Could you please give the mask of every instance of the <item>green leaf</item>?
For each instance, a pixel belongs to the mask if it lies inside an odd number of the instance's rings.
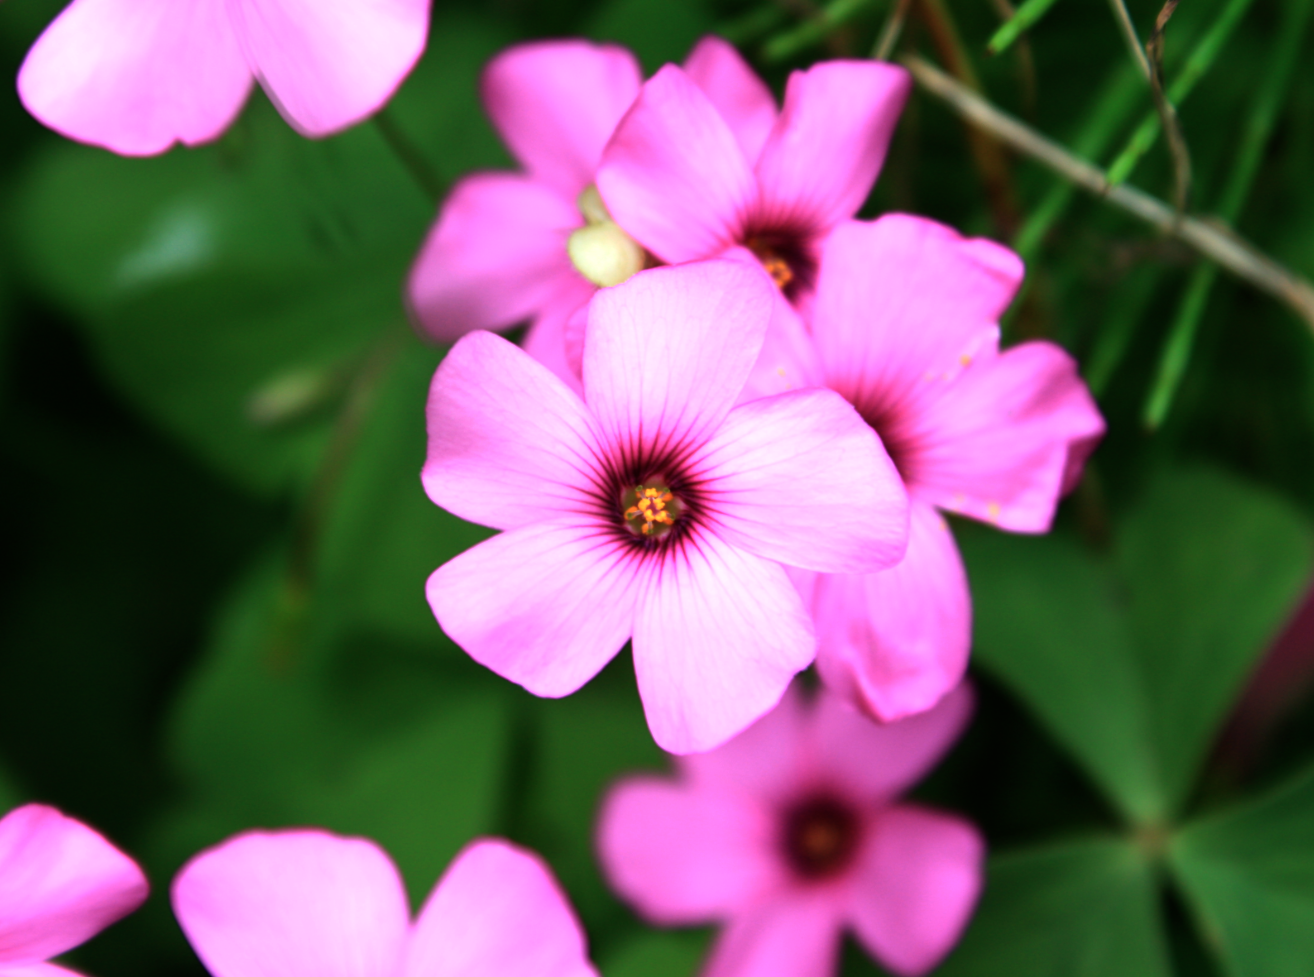
[[[1157,479],[1118,532],[1118,562],[1130,593],[1131,620],[1152,711],[1153,736],[1169,801],[1176,807],[1186,799],[1212,740],[1254,664],[1294,609],[1314,569],[1314,535],[1307,520],[1284,499],[1217,471],[1198,468]]]
[[[1089,838],[994,857],[989,863],[985,893],[962,942],[936,974],[945,977],[1106,977],[1168,977],[1170,970],[1158,916],[1158,895],[1153,872],[1140,852],[1126,841],[1110,838]]]
[[[1116,560],[1111,564],[1061,536],[1040,540],[977,532],[962,533],[963,550],[972,578],[976,657],[1029,705],[1059,742],[1069,750],[1129,821],[1142,824],[1168,823],[1186,800],[1209,744],[1255,660],[1295,606],[1311,571],[1311,528],[1285,501],[1222,473],[1201,469],[1160,475],[1116,531]]]
[[[1170,842],[1169,865],[1195,912],[1208,943],[1218,952],[1228,974],[1238,977],[1304,977],[1314,959],[1314,768],[1310,768],[1265,796],[1190,823]]]
[[[649,75],[666,63],[681,63],[699,38],[714,29],[707,6],[697,0],[616,0],[603,6],[583,32],[590,37],[623,45],[633,51]]]
[[[606,788],[619,777],[647,770],[666,768],[665,755],[652,741],[637,693],[630,654],[621,654],[597,677],[577,693],[561,700],[533,701],[532,782],[526,802],[527,841],[543,853],[553,865],[591,929],[620,923],[626,916],[604,882],[595,860],[593,839],[597,809]]]
[[[1129,821],[1145,821],[1159,818],[1166,805],[1150,739],[1149,706],[1135,660],[1117,583],[1109,569],[1070,539],[1057,535],[1039,539],[981,531],[961,534],[962,549],[971,574],[974,615],[974,658],[1001,679],[1035,712],[1049,731],[1078,761]]]
[[[370,634],[316,629],[295,648],[295,658],[280,650],[280,631],[286,624],[283,597],[287,566],[271,557],[246,577],[220,615],[211,648],[181,696],[170,731],[171,758],[192,800],[159,835],[209,844],[220,839],[202,833],[260,826],[311,825],[373,837],[395,857],[415,899],[423,897],[449,859],[474,836],[492,831],[503,788],[508,722],[505,684],[470,662],[442,663],[424,651]]]
[[[602,959],[600,971],[608,977],[690,977],[697,972],[709,949],[709,934],[705,931],[647,931],[630,938]]]

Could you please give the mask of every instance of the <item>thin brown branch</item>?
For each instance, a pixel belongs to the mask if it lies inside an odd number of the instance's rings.
[[[1180,240],[1239,277],[1284,302],[1314,330],[1314,287],[1308,280],[1271,259],[1220,222],[1184,216],[1160,200],[1125,184],[1111,185],[1104,172],[1018,120],[1001,111],[962,84],[918,56],[907,56],[901,60],[925,90],[945,101],[961,117],[1021,153],[1045,165],[1068,180],[1142,220],[1164,233]]]
[[[1174,202],[1179,213],[1184,212],[1189,201],[1192,178],[1191,161],[1183,130],[1175,108],[1168,99],[1165,90],[1163,71],[1163,57],[1166,26],[1176,7],[1179,0],[1167,0],[1156,19],[1156,25],[1144,49],[1150,66],[1150,82],[1154,103],[1164,129],[1174,165]]]

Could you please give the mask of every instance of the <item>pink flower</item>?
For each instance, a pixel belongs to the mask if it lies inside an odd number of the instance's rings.
[[[639,92],[643,79],[637,60],[623,48],[576,40],[536,42],[514,46],[490,61],[482,80],[483,99],[495,127],[524,169],[523,173],[481,173],[463,179],[449,195],[411,271],[407,297],[424,332],[441,341],[452,341],[475,329],[506,329],[528,318],[534,323],[525,340],[525,350],[577,387],[579,364],[567,365],[562,337],[568,318],[587,303],[597,286],[576,270],[567,249],[572,234],[589,224],[605,224],[610,243],[622,248],[628,238],[611,223],[597,194],[580,198],[593,182],[605,145]],[[710,36],[699,42],[686,61],[686,70],[738,130],[748,133],[769,129],[776,113],[770,93],[729,44]],[[621,270],[621,276],[643,265],[637,249],[627,260],[639,262]]]
[[[439,567],[427,583],[430,606],[446,632],[480,662],[542,697],[571,694],[593,676],[631,637],[639,688],[654,737],[665,750],[680,753],[713,748],[775,705],[793,675],[813,661],[816,643],[808,614],[780,564],[834,572],[867,572],[897,562],[905,548],[906,500],[892,464],[859,416],[836,393],[820,390],[789,393],[733,407],[758,355],[778,293],[761,272],[740,262],[720,261],[649,270],[596,295],[589,306],[581,399],[523,351],[490,333],[474,332],[455,345],[434,376],[428,407],[429,449],[422,480],[430,499],[465,519],[505,531]]]
[[[340,837],[317,829],[243,833],[194,857],[176,876],[172,889],[173,910],[194,950],[215,977],[598,977],[587,959],[582,930],[547,868],[532,854],[500,840],[477,840],[460,852],[433,890],[413,923],[401,878],[388,855],[370,840]]]
[[[70,977],[71,971],[45,962],[83,943],[104,928],[136,909],[146,898],[149,884],[135,863],[91,829],[47,806],[31,804],[13,810],[0,821],[0,975],[7,977]]]
[[[947,697],[931,712],[891,725],[878,725],[823,691],[810,703],[794,691],[776,710],[717,751],[677,760],[678,780],[645,775],[622,780],[605,797],[596,833],[602,867],[612,886],[654,924],[677,925],[725,922],[702,977],[825,977],[835,971],[841,931],[849,928],[876,959],[899,975],[927,972],[954,945],[972,912],[982,881],[983,841],[973,826],[959,818],[893,800],[932,767],[959,734],[971,713],[971,695],[965,687]]]
[[[961,680],[970,647],[971,607],[967,578],[953,538],[937,509],[968,515],[1014,532],[1041,533],[1049,528],[1058,498],[1078,481],[1085,460],[1105,430],[1103,421],[1071,358],[1052,342],[1029,342],[999,353],[997,319],[1011,301],[1024,272],[1013,252],[984,239],[965,239],[949,228],[915,216],[892,214],[870,223],[845,222],[825,244],[810,337],[795,316],[780,315],[748,389],[756,394],[820,385],[841,393],[878,433],[900,472],[912,502],[907,557],[894,569],[874,575],[829,575],[807,582],[819,636],[818,669],[828,684],[883,719],[894,720],[929,708]]]
[[[421,54],[428,29],[429,0],[316,0],[74,0],[36,41],[21,69],[17,83],[23,103],[41,122],[69,137],[131,156],[160,153],[178,141],[192,146],[215,138],[234,120],[257,78],[291,125],[305,135],[324,136],[357,122],[383,106]]]
[[[910,86],[908,74],[898,66],[872,61],[831,61],[791,74],[779,116],[766,89],[745,83],[735,88],[736,102],[710,97],[688,72],[668,64],[649,81],[605,148],[597,174],[597,185],[615,221],[662,262],[677,263],[718,256],[739,245],[752,251],[793,304],[807,310],[818,269],[820,244],[835,226],[853,216],[864,202],[877,175]]]

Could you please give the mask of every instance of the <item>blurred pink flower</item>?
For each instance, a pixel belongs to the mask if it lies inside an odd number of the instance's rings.
[[[613,787],[603,802],[596,839],[603,869],[613,887],[650,921],[664,926],[725,922],[702,977],[824,977],[835,972],[841,933],[846,928],[886,967],[899,975],[918,975],[932,968],[956,942],[974,907],[982,882],[983,841],[970,822],[893,799],[928,771],[959,735],[971,712],[970,690],[962,686],[929,712],[891,725],[878,725],[825,691],[810,702],[793,689],[776,710],[717,751],[677,759],[678,779],[632,776]]]
[[[582,930],[548,869],[532,854],[500,840],[476,840],[457,855],[412,923],[402,880],[388,855],[371,841],[307,829],[243,833],[194,857],[177,875],[172,890],[174,912],[194,950],[215,977],[597,977],[587,958]]]
[[[840,226],[825,244],[810,335],[796,317],[778,313],[747,396],[815,386],[827,386],[847,398],[880,436],[909,491],[911,506],[908,556],[894,569],[875,574],[796,578],[811,598],[819,640],[818,669],[829,685],[887,721],[928,709],[961,680],[970,650],[971,602],[966,574],[952,536],[937,508],[977,518],[1013,532],[1047,532],[1059,497],[1076,485],[1085,461],[1104,432],[1104,423],[1070,356],[1053,343],[1035,340],[1000,353],[998,320],[1024,276],[1021,260],[1009,250],[985,239],[965,239],[951,229],[922,218],[893,213],[870,223],[851,221]]]
[[[434,377],[428,405],[429,456],[421,477],[430,499],[463,518],[504,531],[435,570],[428,583],[428,601],[444,630],[478,661],[540,696],[566,696],[588,681],[631,637],[639,689],[655,740],[668,751],[682,753],[716,747],[774,706],[794,674],[813,661],[815,638],[808,614],[780,563],[828,572],[871,572],[902,557],[907,524],[906,498],[891,461],[853,408],[830,390],[801,391],[734,406],[760,349],[778,293],[759,270],[735,261],[713,261],[642,271],[622,285],[597,292],[589,307],[581,399],[541,365],[491,332],[470,333],[451,350]]]
[[[148,881],[134,862],[91,829],[47,806],[31,804],[13,810],[0,821],[0,973],[10,977],[61,977],[72,972],[45,961],[78,946],[115,921],[136,909],[148,895]]]
[[[796,307],[807,310],[817,276],[820,244],[834,227],[853,216],[865,201],[880,168],[911,83],[903,68],[874,61],[829,61],[790,75],[781,112],[777,115],[771,95],[755,77],[740,80],[726,95],[710,97],[699,82],[700,64],[686,71],[669,64],[648,81],[602,154],[596,183],[615,221],[659,260],[673,264],[718,256],[737,246],[749,249]]]
[[[308,136],[324,136],[358,122],[385,104],[424,50],[429,18],[429,0],[187,0],[73,0],[37,40],[19,72],[18,87],[24,106],[44,124],[69,137],[128,155],[149,155],[164,151],[178,141],[192,146],[217,137],[235,119],[257,78],[293,128]]]
[[[475,329],[506,329],[526,319],[534,320],[523,347],[577,389],[579,365],[566,363],[563,336],[568,317],[585,305],[597,287],[574,267],[566,249],[571,233],[587,225],[584,208],[602,208],[601,200],[581,201],[581,194],[592,184],[604,148],[644,82],[637,60],[623,47],[573,40],[534,42],[513,46],[493,59],[483,74],[483,100],[494,125],[524,170],[520,173],[480,173],[462,179],[448,196],[412,268],[408,284],[409,302],[423,330],[435,339],[449,342]],[[699,41],[686,62],[686,70],[738,131],[765,135],[776,115],[771,94],[730,44],[712,36]]]

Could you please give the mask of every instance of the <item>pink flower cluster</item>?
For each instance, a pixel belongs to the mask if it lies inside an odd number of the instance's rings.
[[[710,37],[696,47],[683,68],[669,64],[645,83],[626,51],[577,41],[525,44],[496,57],[483,77],[489,113],[526,172],[469,176],[450,195],[412,271],[409,296],[420,323],[436,339],[461,337],[435,375],[428,404],[429,449],[422,482],[434,503],[503,533],[440,567],[428,582],[428,599],[441,626],[476,659],[541,696],[572,693],[630,640],[642,699],[656,742],[677,755],[716,748],[775,706],[794,675],[814,662],[830,688],[885,722],[929,710],[961,680],[969,652],[971,615],[966,573],[939,509],[974,517],[1016,532],[1044,532],[1105,426],[1070,357],[1041,341],[1000,352],[998,320],[1022,281],[1022,262],[1005,248],[908,214],[854,220],[876,177],[909,87],[905,72],[884,62],[825,62],[789,77],[782,108],[729,44]],[[533,319],[522,351],[483,331]]]
[[[711,37],[645,82],[628,51],[575,40],[520,45],[495,58],[483,77],[488,112],[524,171],[470,175],[453,190],[411,271],[408,302],[430,337],[455,343],[432,379],[423,485],[433,502],[500,533],[438,568],[426,596],[442,628],[478,661],[542,697],[575,692],[629,642],[646,717],[656,742],[678,757],[678,779],[632,778],[613,788],[602,811],[597,846],[613,886],[656,924],[725,923],[705,972],[710,977],[832,974],[841,930],[848,929],[894,973],[920,975],[944,957],[968,920],[981,885],[982,838],[963,820],[894,800],[945,751],[967,722],[971,602],[964,568],[942,512],[960,513],[1014,532],[1045,532],[1105,426],[1070,357],[1048,342],[1000,350],[998,320],[1022,281],[1022,262],[1004,247],[907,214],[855,220],[879,171],[910,85],[902,69],[878,62],[826,62],[790,76],[781,106],[730,45]],[[458,856],[413,922],[396,867],[374,843],[308,830],[245,833],[193,858],[173,882],[174,913],[214,977],[589,976],[582,930],[542,862],[504,841],[477,840]],[[233,119],[257,78],[298,131],[326,135],[380,108],[420,54],[429,18],[425,0],[74,0],[31,50],[18,84],[31,112],[69,136],[135,155],[211,139]],[[0,977],[58,977],[47,962],[142,902],[147,882],[133,863],[88,828],[35,804],[0,820]],[[825,687],[810,697],[789,686],[813,662]],[[486,331],[532,322],[522,348]]]

